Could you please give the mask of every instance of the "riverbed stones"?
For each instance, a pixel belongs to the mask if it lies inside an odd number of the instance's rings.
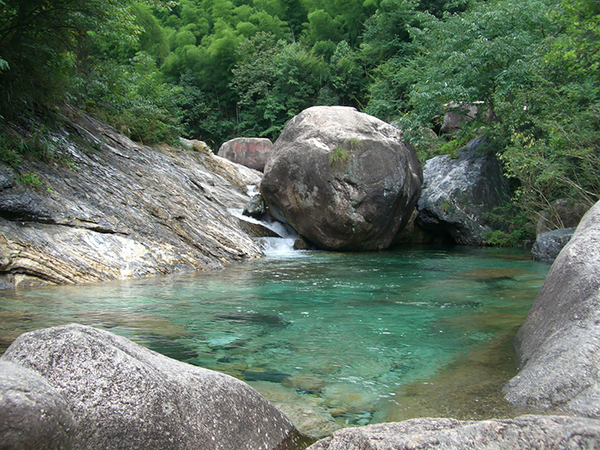
[[[99,329],[74,324],[39,330],[21,335],[0,359],[33,370],[64,398],[73,415],[75,425],[72,435],[72,448],[77,449],[139,449],[143,448],[260,450],[274,449],[296,432],[295,428],[283,414],[247,384],[229,376],[176,361],[144,348],[124,338]]]
[[[249,199],[247,187],[260,181],[260,173],[215,156],[196,141],[186,141],[186,146],[151,148],[133,142],[107,125],[75,109],[67,108],[65,112],[66,129],[56,131],[56,153],[61,162],[46,163],[32,159],[22,161],[20,171],[38,176],[39,183],[15,183],[11,169],[0,163],[0,287],[6,287],[93,282],[181,272],[222,268],[224,263],[256,257],[261,254],[260,248],[238,225],[228,210],[243,207]]]
[[[34,371],[19,365],[6,361],[0,361],[0,449],[42,449],[55,450],[71,448],[71,436],[74,431],[74,420],[70,409],[62,394],[48,383],[41,375]]]
[[[526,319],[517,336],[516,347],[520,365],[519,373],[504,388],[507,400],[518,406],[534,408],[558,409],[572,414],[596,418],[600,416],[600,317],[600,203],[599,201],[583,217],[573,236],[557,257]]]
[[[218,151],[218,155],[231,161],[259,171],[263,171],[273,145],[269,139],[265,138],[258,138],[240,137],[228,141],[222,144]]]
[[[418,203],[419,216],[418,223],[433,236],[444,236],[458,244],[478,246],[484,244],[487,234],[492,230],[488,215],[497,207],[505,203],[510,198],[508,184],[502,172],[499,162],[494,152],[487,143],[485,136],[478,136],[458,151],[456,158],[447,155],[437,156],[425,162],[423,173],[424,179],[421,196]]]
[[[514,419],[505,420],[465,421],[427,418],[410,420],[403,422],[379,424],[356,428],[347,428],[335,432],[332,436],[319,441],[306,450],[416,450],[420,449],[459,450],[498,450],[535,449],[557,450],[568,449],[587,449],[596,448],[600,438],[600,421],[589,419],[560,416],[522,416]]]
[[[419,196],[422,179],[421,168],[413,148],[403,141],[402,133],[397,129],[371,116],[357,111],[352,107],[312,107],[295,116],[286,126],[273,146],[261,185],[261,193],[272,215],[278,220],[289,223],[301,235],[322,249],[341,250],[375,250],[387,248],[395,242],[398,235],[408,224]]]

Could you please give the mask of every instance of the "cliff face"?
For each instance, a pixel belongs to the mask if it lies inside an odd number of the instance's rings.
[[[228,208],[241,208],[248,200],[247,185],[260,183],[260,174],[215,156],[197,142],[179,148],[167,147],[158,150],[138,145],[105,124],[77,110],[64,109],[67,122],[63,130],[55,135],[55,145],[60,154],[51,162],[23,161],[20,174],[35,173],[40,183],[22,183],[12,169],[0,162],[0,288],[46,284],[65,284],[119,279],[177,272],[221,268],[224,263],[260,256],[260,250],[249,236],[239,228],[237,220],[228,213]]]

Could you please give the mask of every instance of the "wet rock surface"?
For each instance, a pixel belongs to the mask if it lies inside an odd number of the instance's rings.
[[[73,415],[75,425],[72,434],[72,449],[133,449],[137,448],[273,450],[295,435],[295,428],[283,414],[245,383],[229,376],[176,361],[144,348],[124,338],[102,330],[74,324],[39,330],[21,335],[0,358],[2,365],[6,362],[20,365],[42,377],[63,397]]]
[[[557,409],[572,414],[600,418],[600,318],[600,226],[600,202],[594,205],[582,219],[573,236],[557,257],[526,319],[517,336],[516,346],[520,364],[519,374],[510,381],[504,389],[507,400],[518,406],[542,409]]]
[[[588,419],[559,416],[522,416],[514,419],[505,420],[469,421],[460,421],[452,419],[415,419],[397,423],[380,424],[357,428],[347,428],[336,432],[330,437],[313,444],[307,450],[380,450],[455,449],[474,450],[483,449],[506,450],[540,448],[549,449],[585,449],[596,448],[600,437],[600,421]]]
[[[469,142],[466,147],[459,150],[456,158],[446,155],[434,157],[425,163],[423,171],[424,179],[421,198],[418,203],[419,216],[418,222],[426,231],[435,236],[446,236],[458,244],[469,245],[482,245],[490,228],[486,214],[491,213],[495,207],[500,206],[510,198],[507,180],[503,177],[500,165],[493,151],[488,148],[485,137],[481,136]]]
[[[60,154],[56,160],[47,163],[24,161],[20,172],[38,175],[39,183],[33,185],[16,182],[17,175],[10,167],[0,164],[0,288],[48,284],[66,284],[119,279],[177,272],[221,268],[224,263],[259,256],[260,250],[228,212],[228,208],[241,208],[248,202],[247,185],[260,183],[260,174],[213,155],[196,141],[189,141],[186,147],[167,147],[152,149],[136,144],[105,124],[74,109],[66,109],[67,123],[62,134],[56,136],[56,147]]]
[[[288,123],[273,147],[261,186],[261,193],[272,215],[278,220],[289,223],[302,236],[322,249],[343,250],[373,250],[387,248],[395,242],[399,233],[409,224],[419,196],[422,179],[420,164],[412,147],[403,142],[402,133],[392,126],[349,107],[312,107],[299,114]]]

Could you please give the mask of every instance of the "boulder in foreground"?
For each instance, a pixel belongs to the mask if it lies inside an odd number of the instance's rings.
[[[39,330],[21,335],[9,348],[0,359],[34,370],[62,395],[73,414],[75,425],[72,435],[72,449],[173,449],[266,450],[275,449],[295,434],[295,428],[283,414],[248,385],[229,376],[176,361],[144,348],[124,338],[102,330],[75,324]]]
[[[419,196],[422,179],[421,167],[413,148],[404,142],[401,131],[380,120],[349,107],[320,107],[308,108],[292,119],[274,144],[261,185],[261,193],[271,213],[276,219],[289,223],[297,232],[320,248],[335,250],[377,250],[386,248],[395,243],[399,235],[411,220]]]
[[[551,450],[574,449],[588,449],[597,448],[600,440],[600,421],[588,419],[559,416],[523,416],[509,420],[461,421],[450,419],[415,419],[397,423],[378,424],[357,428],[347,428],[336,432],[330,437],[317,442],[306,450],[417,450],[421,449],[452,450],[496,450],[539,449]]]
[[[55,450],[71,448],[71,436],[74,431],[74,421],[70,410],[63,396],[42,377],[34,371],[13,363],[5,361],[0,361],[0,449],[36,449]]]
[[[557,257],[523,325],[518,333],[516,344],[520,367],[519,373],[504,388],[506,399],[517,406],[554,409],[577,415],[600,418],[600,201],[585,214],[571,239]]]

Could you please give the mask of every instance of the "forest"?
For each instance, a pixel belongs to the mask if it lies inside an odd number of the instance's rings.
[[[512,245],[531,236],[539,213],[559,199],[591,205],[600,199],[600,3],[596,0],[91,0],[0,0],[0,160],[15,167],[23,156],[52,157],[52,141],[48,136],[58,106],[67,102],[101,118],[135,140],[148,144],[174,142],[181,136],[205,141],[215,152],[224,141],[239,136],[267,137],[274,141],[288,120],[305,108],[316,105],[347,105],[399,126],[415,146],[422,161],[437,154],[453,153],[475,135],[487,133],[515,189],[513,201],[497,213],[503,229],[490,238],[490,244]],[[444,135],[439,129],[446,110],[476,103],[478,114],[456,134]]]

